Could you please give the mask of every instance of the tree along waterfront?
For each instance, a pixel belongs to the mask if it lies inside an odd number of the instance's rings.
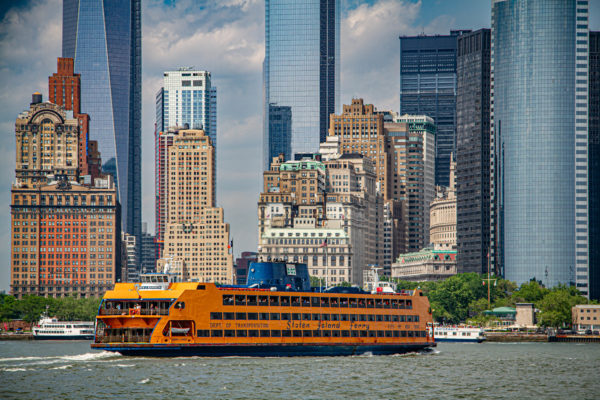
[[[25,296],[21,301],[12,296],[4,294],[0,294],[0,321],[4,322],[16,319],[22,319],[29,323],[33,323],[39,321],[41,315],[47,310],[49,316],[65,321],[79,320],[86,321],[92,321],[96,316],[100,302],[100,298],[78,298],[74,297],[54,298],[49,298],[38,296]]]

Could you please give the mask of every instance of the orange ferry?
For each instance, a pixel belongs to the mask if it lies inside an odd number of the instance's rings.
[[[428,299],[418,290],[371,294],[356,288],[334,288],[321,292],[311,289],[306,265],[277,262],[251,263],[247,286],[220,286],[213,283],[176,282],[172,274],[143,274],[141,284],[117,283],[114,290],[106,292],[99,309],[93,348],[119,352],[124,355],[164,356],[307,356],[402,353],[421,350],[436,346],[431,334],[432,317]]]

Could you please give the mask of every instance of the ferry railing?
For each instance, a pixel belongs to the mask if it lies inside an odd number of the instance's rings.
[[[137,315],[135,314],[142,315],[168,315],[169,311],[168,309],[142,309],[131,308],[127,309],[101,309],[99,315]]]
[[[96,336],[95,343],[138,343],[149,342],[150,339],[150,335],[106,335],[104,336]]]

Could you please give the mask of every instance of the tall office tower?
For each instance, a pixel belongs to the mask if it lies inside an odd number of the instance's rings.
[[[172,145],[175,138],[178,134],[178,130],[173,129],[168,131],[155,131],[155,223],[157,248],[157,257],[161,259],[164,246],[164,241],[169,208],[168,187],[168,183],[169,149]]]
[[[589,145],[588,149],[589,163],[588,173],[589,173],[589,219],[589,244],[596,244],[590,246],[589,281],[589,297],[596,300],[600,299],[600,246],[597,244],[600,243],[600,32],[597,31],[589,33],[590,46],[589,47]]]
[[[74,72],[81,75],[81,93],[80,108],[90,115],[91,123],[89,135],[91,140],[97,140],[104,161],[103,172],[112,174],[117,184],[119,200],[122,205],[123,230],[139,238],[141,233],[141,1],[63,0],[62,57],[74,59]]]
[[[126,232],[122,232],[121,241],[122,239],[122,247],[124,251],[125,259],[125,263],[122,276],[122,282],[139,282],[140,280],[138,265],[140,265],[140,261],[138,259],[138,248],[139,244],[136,241],[136,237],[132,235],[127,234]]]
[[[155,235],[150,234],[147,230],[147,224],[145,221],[142,225],[141,260],[140,258],[141,265],[141,269],[142,273],[149,273],[156,272],[157,249],[157,245]]]
[[[300,1],[278,0],[266,0],[265,5],[265,57],[263,67],[264,100],[263,119],[263,170],[268,170],[272,159],[283,153],[286,160],[292,160],[295,153],[315,153],[327,135],[329,115],[334,113],[339,100],[340,0],[312,0]],[[287,124],[274,124],[270,112],[281,113],[281,107],[289,108],[291,115],[291,151],[287,145]]]
[[[572,0],[492,0],[491,72],[492,83],[491,136],[490,150],[494,156],[493,165],[494,180],[491,193],[492,242],[500,247],[500,254],[491,254],[493,262],[503,265],[505,278],[520,284],[534,278],[551,287],[561,283],[575,284],[583,294],[588,295],[588,26],[588,2]]]
[[[455,145],[456,125],[455,121],[456,101],[456,46],[457,36],[470,31],[452,31],[448,35],[400,37],[400,114],[425,115],[433,118],[437,127],[436,142],[436,168],[435,181],[436,185],[449,186],[450,155],[455,152]]]
[[[208,134],[214,147],[218,149],[217,140],[217,124],[216,120],[217,110],[217,88],[212,85],[210,72],[184,67],[177,70],[164,72],[163,86],[156,95],[156,124],[157,132],[164,132],[173,127],[182,127],[187,125],[191,129],[202,129]]]
[[[389,139],[392,152],[392,175],[394,199],[400,203],[401,215],[398,236],[395,245],[399,253],[418,251],[429,244],[429,214],[430,204],[435,196],[435,125],[432,118],[425,116],[412,116],[404,115],[397,122],[385,124],[385,132]]]
[[[181,265],[180,273],[183,279],[210,282],[233,283],[233,256],[229,251],[229,224],[224,223],[224,210],[215,206],[215,186],[214,182],[215,160],[215,150],[209,137],[201,130],[181,130],[173,141],[173,145],[169,148],[168,177],[168,200],[169,204],[167,222],[165,229],[163,260],[170,260]]]
[[[457,227],[458,272],[474,272],[481,273],[487,271],[490,240],[490,142],[490,63],[491,31],[486,28],[457,37],[457,68],[456,135]]]
[[[79,176],[89,175],[95,178],[101,173],[92,167],[91,170],[88,165],[89,139],[89,128],[90,120],[88,114],[82,114],[80,106],[81,96],[81,87],[80,74],[74,74],[74,60],[70,58],[58,58],[57,63],[57,72],[49,77],[49,102],[63,106],[65,110],[72,111],[75,118],[77,118],[79,126]]]

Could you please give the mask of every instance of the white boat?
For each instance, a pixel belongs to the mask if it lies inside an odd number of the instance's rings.
[[[458,326],[436,325],[434,327],[434,337],[436,342],[475,342],[479,343],[485,340],[484,330],[480,327],[468,326]]]
[[[94,337],[94,322],[84,321],[59,321],[56,319],[43,316],[37,325],[32,328],[33,338],[37,340],[92,340]]]

